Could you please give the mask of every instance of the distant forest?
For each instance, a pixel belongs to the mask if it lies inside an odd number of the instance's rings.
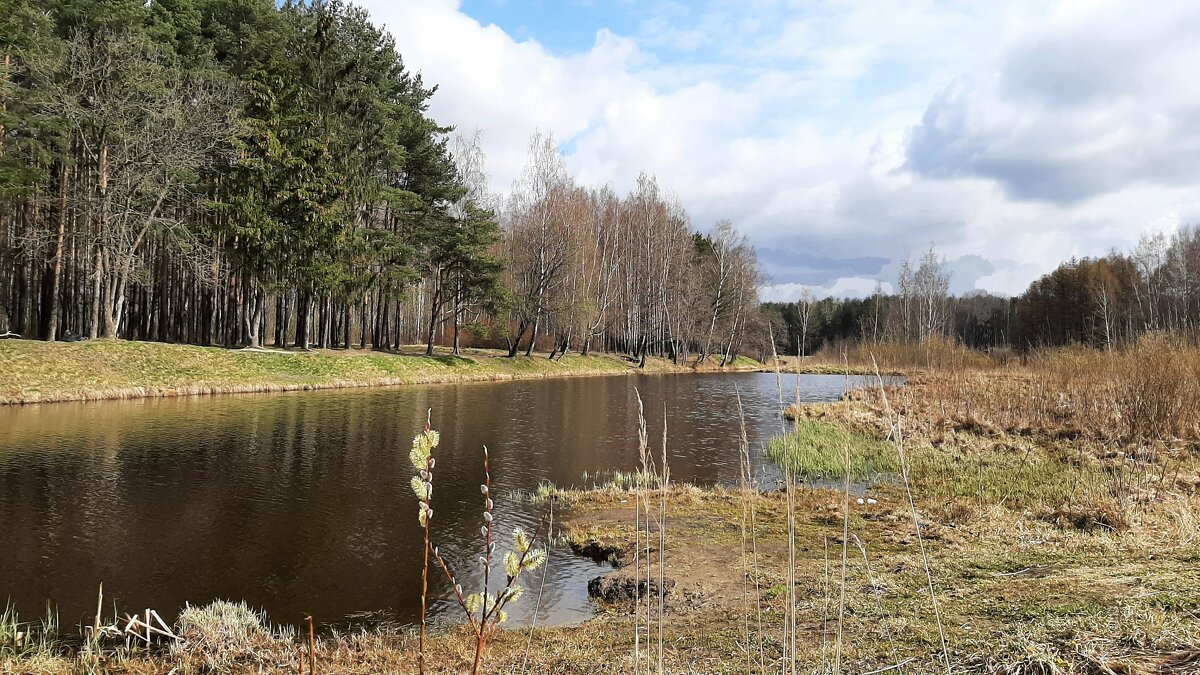
[[[1185,226],[1170,236],[1161,233],[1143,236],[1131,253],[1114,252],[1099,258],[1070,259],[1032,283],[1024,293],[1012,299],[979,292],[956,297],[948,293],[950,279],[933,248],[917,262],[903,261],[895,294],[878,292],[864,299],[819,299],[809,296],[792,303],[765,303],[762,308],[769,321],[785,328],[777,333],[776,348],[787,354],[812,353],[825,349],[835,351],[846,343],[921,342],[931,337],[950,338],[975,350],[1018,349],[1074,345],[1108,348],[1124,347],[1149,332],[1170,332],[1192,340],[1200,336],[1200,229]]]
[[[630,194],[576,184],[551,136],[533,134],[527,166],[506,199],[490,194],[480,138],[438,123],[427,112],[436,87],[407,69],[390,35],[373,25],[365,11],[347,3],[249,0],[16,0],[6,3],[0,31],[0,332],[50,340],[106,337],[213,345],[396,349],[405,344],[501,346],[510,353],[601,349],[684,360],[733,359],[749,335],[763,335],[757,311],[758,265],[753,250],[728,222],[703,233],[693,228],[683,207],[652,176],[642,175]]]

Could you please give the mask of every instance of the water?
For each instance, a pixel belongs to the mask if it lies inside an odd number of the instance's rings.
[[[775,374],[716,374],[604,377],[256,395],[0,407],[0,599],[6,594],[26,616],[39,615],[49,602],[58,608],[64,628],[94,616],[98,583],[104,582],[106,614],[152,608],[169,617],[186,603],[204,603],[219,598],[244,599],[281,623],[299,623],[308,612],[325,624],[367,614],[409,624],[418,619],[422,536],[408,479],[414,474],[407,458],[412,436],[423,426],[428,408],[443,439],[437,455],[435,540],[467,589],[477,585],[483,444],[490,448],[496,515],[502,533],[519,524],[532,531],[546,508],[504,498],[508,490],[534,490],[542,480],[565,486],[585,484],[584,477],[637,466],[637,387],[644,399],[652,448],[658,451],[665,413],[672,480],[701,484],[736,483],[739,474],[737,392],[741,392],[749,437],[760,472],[770,474],[757,449],[780,428]],[[544,625],[577,622],[592,615],[585,583],[604,569],[557,546],[552,550],[538,622]],[[803,375],[800,388],[806,401],[834,400],[843,393],[844,377]],[[512,609],[513,621],[527,622],[535,600],[532,592]],[[431,569],[431,596],[450,598],[450,585]],[[784,375],[784,400],[794,397],[795,375]],[[435,617],[457,609],[444,599],[433,606]],[[540,570],[524,584],[536,591]]]

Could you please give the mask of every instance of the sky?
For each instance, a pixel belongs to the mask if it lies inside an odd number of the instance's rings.
[[[482,134],[491,188],[507,193],[525,162],[528,138],[535,129],[553,134],[578,182],[630,191],[640,172],[651,173],[682,202],[698,231],[729,218],[756,248],[765,273],[763,300],[795,301],[806,287],[820,296],[855,297],[893,288],[900,261],[935,246],[951,274],[951,291],[1014,295],[1066,259],[1130,250],[1143,234],[1172,231],[1200,220],[1200,2],[1180,0],[1131,1],[719,0],[359,0],[394,36],[407,66],[438,87],[429,111],[439,122]]]

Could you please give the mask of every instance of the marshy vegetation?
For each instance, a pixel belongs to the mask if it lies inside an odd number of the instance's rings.
[[[804,418],[796,421],[793,429],[769,442],[765,449],[766,456],[777,464],[784,466],[794,474],[805,479],[824,481],[842,478],[848,471],[852,480],[873,482],[896,473],[898,469],[898,460],[883,441],[846,427],[818,420]],[[847,470],[847,456],[850,464]]]

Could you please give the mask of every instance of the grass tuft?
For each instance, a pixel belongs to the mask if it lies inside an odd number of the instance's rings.
[[[807,480],[832,480],[846,476],[846,449],[849,449],[850,475],[853,481],[873,481],[898,472],[895,455],[887,443],[838,425],[814,420],[799,420],[794,430],[769,441],[765,453],[770,460]]]
[[[224,672],[262,661],[262,655],[276,649],[279,641],[270,629],[263,614],[250,608],[245,602],[232,602],[220,600],[201,607],[188,606],[180,614],[177,622],[178,634],[184,639],[179,648],[184,656],[200,659],[208,669]]]

